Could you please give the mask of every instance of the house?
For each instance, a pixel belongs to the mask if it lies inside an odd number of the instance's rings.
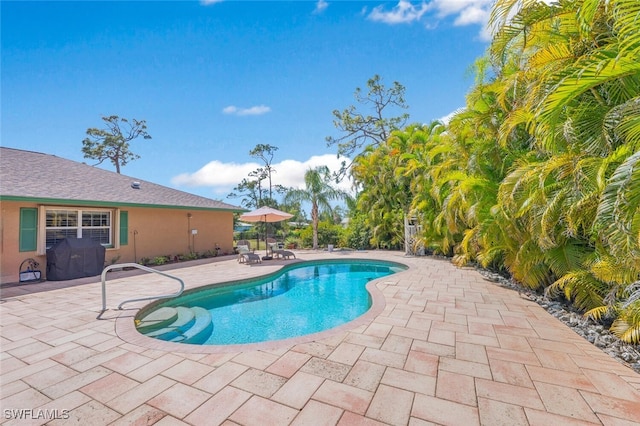
[[[144,258],[212,251],[219,247],[219,253],[233,253],[233,213],[246,211],[239,207],[55,156],[43,153],[0,147],[0,283],[18,282],[21,263],[30,258],[38,261],[44,279],[46,267],[46,250],[65,237],[89,238],[99,242],[106,248],[105,263],[139,262]]]

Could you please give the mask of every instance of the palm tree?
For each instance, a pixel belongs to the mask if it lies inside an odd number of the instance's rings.
[[[313,249],[318,249],[318,228],[320,212],[332,212],[330,201],[342,199],[347,196],[345,192],[331,186],[331,174],[328,166],[319,166],[313,169],[308,169],[305,173],[304,179],[305,183],[305,189],[293,189],[288,192],[285,197],[285,203],[292,203],[307,202],[311,203],[311,215],[313,231]]]

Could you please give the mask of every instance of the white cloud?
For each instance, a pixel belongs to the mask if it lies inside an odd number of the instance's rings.
[[[468,9],[479,9],[485,11],[489,11],[494,0],[432,0],[430,6],[437,11],[437,14],[442,17],[452,15],[457,15],[462,13]]]
[[[454,21],[454,25],[460,26],[464,26],[472,24],[480,24],[485,25],[488,21],[489,15],[489,11],[480,7],[475,6],[471,6],[462,10]]]
[[[200,2],[201,4],[206,6],[222,2],[223,0],[201,0]]]
[[[319,0],[316,2],[316,6],[314,12],[314,13],[318,14],[323,12],[329,5],[329,3],[325,0]]]
[[[376,6],[368,15],[366,8],[362,11],[370,20],[391,25],[398,24],[406,24],[414,22],[419,22],[429,29],[437,28],[440,20],[451,17],[455,26],[481,25],[479,37],[484,40],[490,39],[490,33],[487,24],[493,0],[435,0],[416,2],[412,2],[408,0],[401,0],[390,10],[386,10],[384,5]],[[542,0],[548,2],[553,0]]]
[[[436,15],[440,18],[454,16],[454,26],[480,25],[481,29],[479,33],[479,38],[486,41],[491,40],[491,32],[487,25],[493,0],[433,0],[431,4],[436,12]]]
[[[225,163],[214,160],[192,173],[183,173],[172,178],[171,183],[177,186],[194,187],[210,187],[217,197],[223,197],[229,194],[232,190],[236,186],[252,172],[263,165],[254,162],[240,163]],[[304,174],[310,168],[325,165],[333,172],[338,172],[343,158],[338,159],[333,153],[319,156],[312,156],[307,161],[287,160],[271,165],[275,171],[273,175],[273,183],[287,187],[291,187],[305,189]],[[351,182],[346,179],[336,186],[346,191],[351,191]]]
[[[460,113],[464,111],[465,109],[465,107],[461,107],[451,112],[443,117],[439,118],[438,121],[440,121],[445,124],[448,124],[455,115]]]
[[[254,115],[262,115],[267,113],[271,111],[270,107],[263,105],[254,106],[247,108],[241,108],[231,105],[231,106],[224,107],[222,111],[224,114],[241,116]]]
[[[233,187],[242,181],[242,178],[246,177],[252,171],[261,166],[256,163],[244,163],[240,164],[234,163],[224,163],[214,160],[193,173],[183,173],[172,178],[171,182],[176,185],[181,185],[193,187],[204,186],[209,186],[214,188],[221,187]]]
[[[479,39],[484,41],[489,42],[491,41],[493,36],[493,32],[490,27],[486,24],[485,23],[479,33]]]
[[[473,25],[482,25],[479,37],[484,40],[490,40],[492,31],[487,25],[493,4],[496,0],[432,0],[429,5],[431,9],[435,10],[436,16],[442,18],[450,16],[454,16],[454,25],[460,26]],[[508,20],[516,12],[521,3],[515,5],[507,18]],[[537,0],[549,6],[558,0]]]
[[[423,2],[417,7],[407,0],[400,0],[396,6],[390,11],[385,11],[383,6],[376,6],[367,17],[371,20],[391,24],[409,23],[415,21],[419,21],[428,9],[427,3]]]

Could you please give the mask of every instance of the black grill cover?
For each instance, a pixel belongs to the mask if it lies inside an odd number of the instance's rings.
[[[46,279],[52,281],[60,281],[78,278],[100,275],[104,267],[105,253],[105,248],[99,243],[89,239],[65,238],[47,250],[47,270]]]

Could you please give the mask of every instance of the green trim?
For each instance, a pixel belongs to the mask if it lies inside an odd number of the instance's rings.
[[[120,211],[119,230],[120,231],[119,240],[121,246],[128,245],[128,211]]]
[[[183,210],[206,211],[219,211],[237,213],[247,212],[248,210],[241,208],[221,208],[197,206],[168,205],[164,204],[146,204],[119,202],[104,201],[82,200],[59,199],[51,198],[44,198],[17,196],[4,196],[0,196],[0,201],[15,201],[30,202],[40,204],[45,204],[69,206],[109,207],[128,207],[151,208],[174,209]]]
[[[38,208],[20,208],[19,239],[19,252],[36,251],[37,249],[37,240],[38,218]]]

